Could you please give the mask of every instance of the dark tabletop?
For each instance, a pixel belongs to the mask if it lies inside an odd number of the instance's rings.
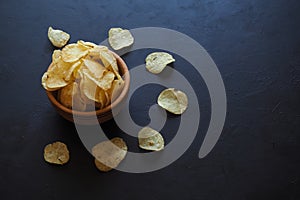
[[[105,1],[99,0],[75,1],[3,0],[0,4],[0,90],[1,94],[0,137],[0,199],[203,199],[265,199],[278,199],[293,200],[300,199],[300,53],[300,4],[298,0],[251,0],[246,1],[232,0],[213,0],[207,1],[187,0],[141,1],[125,0]],[[112,27],[123,27],[129,29],[144,27],[161,27],[175,30],[185,34],[197,41],[208,51],[218,67],[223,79],[227,95],[227,117],[221,137],[211,153],[201,160],[197,156],[210,120],[210,98],[204,82],[200,75],[195,73],[185,60],[176,54],[176,62],[171,66],[182,72],[190,81],[198,95],[201,112],[200,126],[195,140],[186,152],[172,164],[160,170],[148,173],[127,173],[114,170],[108,173],[100,173],[93,164],[93,158],[81,142],[74,125],[60,117],[51,106],[41,85],[41,77],[51,61],[51,55],[54,48],[47,38],[47,30],[49,26],[62,29],[71,34],[71,43],[81,39],[98,43],[106,39],[108,30]],[[155,97],[161,89],[158,85],[141,87],[133,96],[130,105],[132,117],[141,127],[149,122],[148,109],[155,101]],[[59,140],[65,142],[68,146],[71,153],[70,162],[64,166],[55,166],[47,164],[43,159],[43,149],[46,144]],[[130,68],[144,63],[144,57],[154,49],[146,49],[130,52],[122,57]],[[126,138],[127,136],[116,128],[113,119],[103,125],[107,135],[113,134]],[[170,115],[164,132],[176,129],[178,118]],[[133,141],[127,143],[133,151],[139,151]],[[170,142],[175,135],[169,134],[166,138],[166,143]]]

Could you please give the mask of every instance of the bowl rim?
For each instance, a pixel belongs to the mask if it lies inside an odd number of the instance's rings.
[[[122,77],[124,81],[124,87],[118,97],[111,103],[105,107],[104,108],[93,111],[79,111],[68,108],[63,105],[55,98],[53,93],[56,91],[47,91],[46,89],[46,93],[49,99],[56,107],[69,114],[74,115],[86,117],[94,116],[96,113],[96,116],[101,116],[101,115],[111,111],[114,108],[125,98],[129,90],[130,80],[130,76],[128,68],[125,62],[119,55],[114,52],[110,50],[109,50],[114,56],[116,58],[119,69],[123,72]]]

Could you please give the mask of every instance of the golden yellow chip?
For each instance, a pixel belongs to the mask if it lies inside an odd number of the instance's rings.
[[[68,83],[62,78],[64,77],[59,77],[52,73],[46,72],[45,72],[42,77],[42,85],[46,90],[50,91],[54,91],[66,86]]]
[[[111,52],[104,50],[102,51],[100,51],[100,58],[106,68],[114,73],[117,78],[117,79],[121,80],[122,79],[119,73],[119,71],[116,58],[114,56]]]
[[[82,43],[73,44],[75,43],[65,46],[62,50],[62,60],[65,62],[70,63],[78,61],[80,59],[88,54],[90,47],[80,44]]]
[[[100,79],[98,79],[94,77],[89,73],[85,71],[83,73],[91,80],[102,89],[105,90],[106,90],[110,89],[115,76],[113,72],[108,71],[107,70],[104,74]]]
[[[169,54],[165,52],[156,52],[149,54],[146,58],[146,69],[150,72],[154,74],[157,74],[163,71],[164,68],[169,64],[176,61],[175,60],[170,54]]]
[[[87,70],[83,70],[82,73],[82,79],[80,81],[80,89],[81,93],[85,95],[88,99],[97,102],[99,102],[98,95],[98,87],[94,81],[89,78],[91,77],[87,75]]]
[[[161,134],[155,130],[149,127],[145,127],[139,131],[138,135],[139,147],[146,150],[157,151],[163,150],[164,148],[164,140]]]
[[[82,61],[78,61],[76,62],[71,64],[68,70],[67,68],[66,71],[62,74],[64,74],[64,79],[67,81],[69,81],[73,78],[77,78],[73,76],[74,72],[75,71],[80,67],[82,63],[80,62]]]
[[[106,92],[102,89],[100,87],[98,93],[98,98],[99,101],[98,104],[99,102],[98,107],[99,108],[101,109],[105,107],[109,104],[109,99],[107,95],[106,96]]]
[[[60,48],[66,45],[70,38],[70,35],[67,33],[61,30],[56,30],[51,27],[49,27],[48,30],[48,37],[52,44],[56,47]]]
[[[133,44],[134,43],[134,39],[129,30],[120,28],[111,28],[109,31],[109,37],[108,39],[111,46],[114,50],[119,50],[125,47],[127,47]]]
[[[57,63],[61,58],[61,50],[54,50],[52,56],[52,61],[53,63]]]
[[[89,70],[96,79],[100,79],[103,75],[106,70],[107,69],[98,62],[88,59],[83,59],[83,62],[84,64]]]
[[[64,143],[60,142],[54,142],[56,143],[49,144],[45,146],[44,151],[44,157],[45,161],[46,161],[53,164],[58,164],[62,165],[68,162],[69,160],[69,151],[67,147]]]
[[[95,164],[97,168],[101,171],[109,171],[114,168],[116,168],[125,157],[127,153],[127,146],[123,139],[117,137],[115,138],[114,138],[109,141],[105,141],[98,144],[92,148],[92,153],[95,158]]]
[[[109,100],[110,98],[112,103],[118,96],[119,96],[122,91],[125,84],[125,82],[121,79],[116,79],[118,80],[114,80],[112,84],[112,87],[108,90],[109,98]]]
[[[162,91],[159,96],[157,101],[160,106],[170,112],[174,114],[181,114],[187,109],[188,105],[188,99],[185,93],[179,90],[173,88],[169,88]]]
[[[58,100],[65,106],[69,108],[72,108],[73,99],[74,95],[77,91],[76,92],[77,88],[77,83],[75,82],[72,83],[64,87],[60,90],[59,91],[58,96]]]
[[[86,111],[87,105],[86,101],[84,100],[83,99],[81,95],[79,84],[76,82],[74,82],[73,89],[73,103],[72,108],[73,110],[82,111]]]

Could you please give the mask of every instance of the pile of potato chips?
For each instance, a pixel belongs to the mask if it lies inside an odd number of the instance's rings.
[[[81,111],[87,111],[91,108],[97,108],[102,109],[111,103],[121,92],[124,86],[124,81],[120,74],[116,59],[112,52],[106,47],[97,45],[93,43],[80,40],[76,43],[66,45],[71,36],[66,32],[49,27],[48,32],[48,37],[52,44],[57,47],[61,47],[66,46],[61,50],[54,50],[52,57],[52,63],[42,77],[42,84],[45,89],[49,91],[58,91],[57,99],[65,106],[71,109]],[[118,137],[97,144],[92,148],[92,153],[95,158],[94,162],[96,167],[101,171],[107,172],[117,167],[127,154],[127,146],[124,140]],[[188,106],[188,100],[187,96],[184,92],[174,88],[167,88],[161,92],[156,101],[160,107],[174,114],[179,115],[183,114]],[[143,127],[138,134],[138,143],[140,148],[151,151],[160,151],[164,149],[164,138],[159,132],[149,127]],[[157,74],[161,73],[167,65],[176,61],[171,55],[165,52],[154,52],[145,57],[146,68],[150,73]],[[56,142],[46,146],[44,150],[44,158],[47,162],[57,164],[64,164],[68,162],[69,158],[69,152],[66,145],[60,142]],[[120,28],[111,28],[108,33],[109,37],[108,40],[111,47],[115,50],[119,50],[130,46],[134,43],[134,39],[129,30]]]
[[[62,50],[54,50],[52,57],[52,63],[42,77],[42,84],[45,89],[49,91],[54,91],[58,90],[58,100],[65,106],[71,109],[82,111],[87,111],[91,107],[96,105],[97,108],[101,109],[110,104],[114,97],[118,96],[122,90],[124,85],[124,81],[120,75],[116,59],[106,46],[99,46],[93,43],[80,40],[77,43],[69,44],[65,46]]]

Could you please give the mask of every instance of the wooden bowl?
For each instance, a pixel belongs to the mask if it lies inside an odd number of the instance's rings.
[[[124,87],[122,91],[118,97],[109,105],[102,109],[97,110],[93,111],[76,111],[68,108],[61,104],[57,99],[57,92],[46,91],[48,98],[53,106],[60,115],[64,118],[71,122],[82,125],[93,125],[105,122],[113,118],[113,114],[114,115],[119,113],[126,98],[129,90],[130,81],[130,77],[127,65],[120,56],[113,52],[112,52],[116,59],[119,69],[120,74],[124,80]],[[113,108],[113,113],[112,111]]]

